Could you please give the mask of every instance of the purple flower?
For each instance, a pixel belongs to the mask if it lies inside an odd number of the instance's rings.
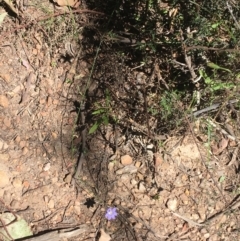
[[[116,207],[109,207],[106,212],[105,217],[107,220],[114,220],[117,216],[118,215]]]

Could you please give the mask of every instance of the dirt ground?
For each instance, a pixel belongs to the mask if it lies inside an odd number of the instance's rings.
[[[181,136],[168,136],[162,143],[162,147],[157,147],[144,135],[128,135],[120,128],[116,139],[116,131],[112,126],[104,127],[96,134],[87,136],[89,150],[79,177],[73,180],[74,171],[80,154],[78,148],[81,143],[81,138],[76,131],[77,116],[76,103],[80,97],[78,89],[81,81],[74,82],[66,81],[66,75],[73,70],[72,74],[81,75],[81,80],[90,74],[91,64],[78,56],[73,57],[73,61],[63,61],[61,50],[52,54],[52,48],[44,39],[44,34],[37,22],[35,28],[23,28],[18,30],[11,17],[7,17],[1,29],[0,49],[0,182],[1,212],[13,212],[27,220],[35,236],[45,230],[48,235],[54,230],[58,230],[55,237],[47,240],[98,240],[103,241],[110,240],[207,240],[211,241],[226,240],[239,240],[240,220],[239,209],[240,205],[239,186],[239,161],[237,157],[239,152],[237,140],[230,140],[217,131],[219,143],[207,143],[207,136],[201,133],[196,122],[189,123],[189,132]],[[24,6],[24,14],[36,18],[44,13],[32,6]],[[105,213],[108,207],[117,207],[118,217],[112,221],[106,220]],[[64,237],[59,235],[59,230],[65,230],[70,228],[74,230]],[[49,8],[53,8],[53,4],[46,2]],[[78,62],[75,67],[75,58]]]

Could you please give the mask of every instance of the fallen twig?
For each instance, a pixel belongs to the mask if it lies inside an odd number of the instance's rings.
[[[182,219],[190,224],[190,225],[195,226],[201,227],[205,226],[205,224],[199,223],[196,222],[192,220],[177,213],[173,212],[172,213],[172,214]]]
[[[216,103],[218,104],[214,104],[201,110],[200,110],[193,112],[193,116],[196,117],[204,113],[212,111],[217,109],[221,104],[222,103]],[[239,100],[237,99],[233,99],[235,100],[231,100],[226,103],[227,104],[231,104],[239,102]]]
[[[32,241],[59,241],[63,239],[64,238],[71,238],[79,235],[85,232],[91,228],[88,225],[84,224],[74,228],[70,228],[58,230],[48,232],[42,235],[38,236],[30,237],[23,240]]]
[[[185,50],[189,51],[188,50],[200,49],[208,51],[212,51],[225,52],[223,51],[230,52],[240,52],[240,49],[229,49],[219,48],[209,47],[197,45],[195,46],[189,46],[187,47],[186,45]]]

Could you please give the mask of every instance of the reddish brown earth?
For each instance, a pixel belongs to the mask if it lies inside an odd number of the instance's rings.
[[[73,150],[71,142],[75,138],[77,146],[82,139],[74,137],[77,117],[73,100],[78,100],[79,96],[77,89],[79,82],[66,82],[66,73],[74,66],[74,74],[81,74],[81,78],[88,77],[91,66],[83,60],[79,61],[76,68],[72,62],[61,61],[59,48],[57,53],[50,55],[52,50],[38,24],[28,32],[22,29],[15,33],[13,19],[7,18],[4,23],[4,34],[0,41],[0,182],[1,212],[13,212],[23,217],[29,224],[35,234],[42,231],[77,227],[81,232],[71,233],[68,237],[61,240],[98,240],[100,229],[106,230],[100,236],[100,241],[109,240],[109,234],[115,240],[212,240],[239,240],[239,202],[239,163],[228,153],[238,153],[238,144],[233,141],[227,141],[220,135],[220,143],[212,143],[206,148],[207,137],[199,133],[197,129],[194,134],[190,132],[184,136],[170,137],[162,143],[164,147],[155,152],[148,150],[143,153],[137,151],[146,146],[144,137],[139,139],[136,135],[128,140],[121,131],[118,140],[119,146],[115,152],[112,148],[115,142],[115,133],[111,126],[102,128],[102,132],[88,137],[89,152],[79,177],[73,183],[72,178],[79,153]],[[115,221],[107,221],[104,216],[108,206],[116,206],[119,214]],[[28,7],[25,14],[31,15],[36,8]],[[86,205],[87,200],[94,200],[95,204],[91,206]],[[46,2],[51,9],[51,4]]]

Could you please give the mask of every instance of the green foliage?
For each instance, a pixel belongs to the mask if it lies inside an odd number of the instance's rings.
[[[223,70],[228,72],[231,73],[231,70],[221,67],[216,64],[212,62],[208,62],[207,65],[209,67],[216,70]]]
[[[165,91],[160,101],[161,111],[163,118],[166,120],[173,116],[174,116],[176,110],[176,106],[175,104],[178,99],[179,101],[180,95],[175,91],[171,92]]]
[[[108,125],[110,118],[110,117],[112,114],[113,113],[111,107],[111,102],[110,95],[108,90],[107,88],[105,95],[106,93],[104,106],[100,106],[99,104],[96,104],[96,111],[95,109],[92,113],[92,115],[96,117],[97,120],[95,122],[91,127],[89,130],[89,134],[96,132],[96,131],[102,124],[107,125]]]
[[[98,1],[89,1],[103,12],[108,14],[109,18],[99,27],[104,26],[103,30],[99,30],[104,43],[101,47],[101,51],[109,54],[109,59],[121,62],[121,67],[131,68],[130,75],[133,71],[146,73],[148,82],[152,75],[151,84],[145,86],[146,90],[147,110],[150,118],[157,119],[166,130],[177,128],[181,122],[183,113],[179,109],[179,102],[185,110],[196,106],[196,101],[200,108],[207,106],[216,99],[225,98],[229,96],[229,90],[235,90],[234,86],[238,86],[238,82],[239,56],[232,50],[239,49],[239,43],[240,32],[226,6],[226,1],[222,0],[217,1],[209,0],[198,1],[192,0],[183,1],[179,0],[167,1],[145,0],[129,1],[111,0],[106,2]],[[118,111],[119,105],[115,102],[109,103],[106,98],[111,99],[112,92],[105,95],[106,100],[96,100],[92,114],[94,122],[90,129],[89,133],[93,133],[102,125],[108,124],[113,117],[113,110]],[[131,96],[124,97],[118,101],[126,101],[124,106],[129,106],[127,113],[132,119],[135,114],[131,111],[136,107],[131,105]],[[192,69],[201,78],[198,83],[193,83],[191,70],[186,64],[186,55],[191,59]],[[114,92],[116,82],[120,83],[117,76],[122,75],[122,69],[118,73],[111,73],[111,79],[106,86],[112,86]],[[141,104],[137,104],[138,117],[135,122],[146,123],[143,119],[144,113],[139,113],[139,109],[147,111]],[[232,5],[234,15],[239,17],[240,9]],[[155,62],[159,67],[161,78],[154,70]],[[132,74],[129,82],[135,82]],[[116,71],[117,67],[112,71],[114,63],[110,68],[112,72]],[[132,41],[119,41],[125,38]],[[121,84],[124,90],[124,80]],[[106,66],[104,62],[98,64]],[[230,49],[233,51],[224,51]]]
[[[209,76],[207,74],[203,69],[200,69],[199,72],[200,76],[204,79],[205,84],[206,84],[208,89],[212,92],[220,90],[223,90],[233,88],[235,85],[231,83],[226,83],[219,81],[213,79]],[[216,69],[221,69],[227,71],[228,71],[228,69],[222,68],[218,66]]]

